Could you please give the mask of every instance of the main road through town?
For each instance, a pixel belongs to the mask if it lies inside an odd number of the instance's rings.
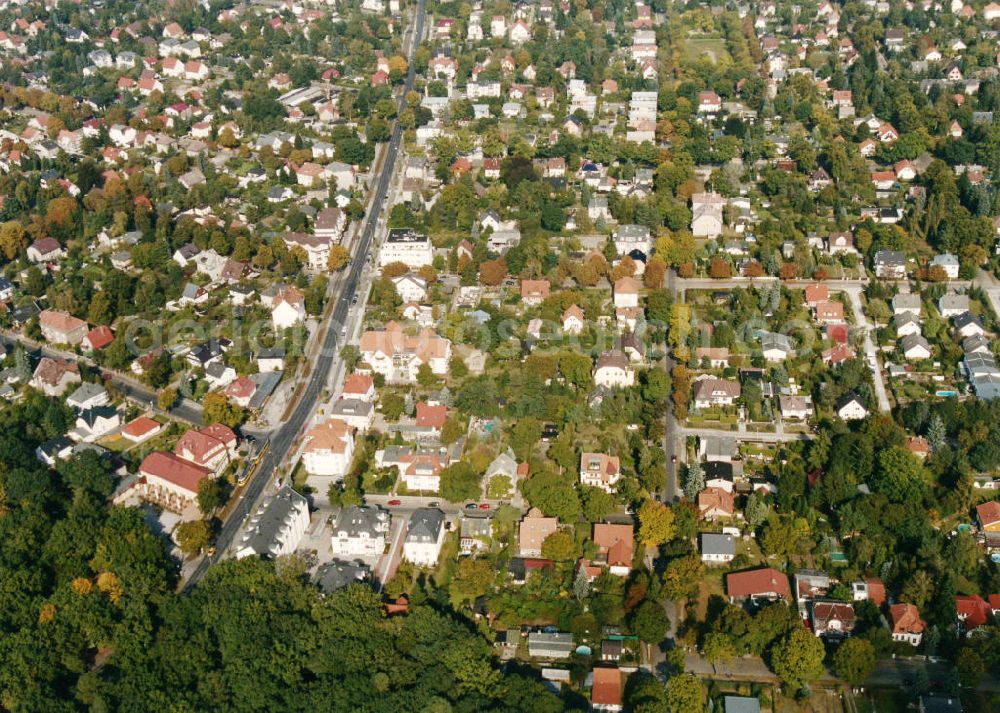
[[[307,383],[303,388],[288,420],[271,434],[268,451],[251,478],[237,506],[232,509],[223,523],[217,539],[215,554],[204,556],[186,582],[185,589],[191,589],[204,575],[210,566],[222,558],[230,547],[245,518],[256,505],[276,469],[287,461],[293,443],[310,418],[320,395],[326,385],[329,374],[339,357],[340,326],[346,324],[351,298],[358,286],[374,240],[375,233],[392,178],[402,139],[402,127],[395,121],[393,131],[385,153],[384,161],[362,230],[354,247],[353,258],[348,271],[342,280],[339,294],[334,294],[335,303],[321,348],[318,352]],[[425,13],[425,0],[419,0],[412,25],[408,55],[409,68],[403,89],[398,98],[400,113],[404,107],[406,93],[412,89],[415,75],[414,53],[422,38]]]

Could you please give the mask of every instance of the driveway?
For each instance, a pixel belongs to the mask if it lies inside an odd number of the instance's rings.
[[[879,410],[888,413],[891,409],[884,382],[882,372],[878,361],[876,348],[872,336],[875,329],[863,312],[861,304],[861,285],[845,286],[844,291],[849,297],[857,326],[864,329],[864,349],[866,357],[873,375],[873,379]]]

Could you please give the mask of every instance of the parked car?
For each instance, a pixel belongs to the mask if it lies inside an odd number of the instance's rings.
[[[479,504],[478,508],[481,510],[489,510],[491,506],[487,503],[481,503],[483,504]]]
[[[397,499],[392,499],[394,500],[389,500],[387,504],[392,507],[400,506],[401,505],[401,501]]]

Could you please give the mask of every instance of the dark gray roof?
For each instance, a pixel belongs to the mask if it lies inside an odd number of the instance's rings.
[[[410,518],[406,542],[436,542],[443,526],[444,520],[444,514],[441,510],[434,508],[419,508],[413,512]]]
[[[358,561],[352,562],[344,562],[337,560],[332,560],[320,567],[315,576],[314,580],[324,595],[328,595],[346,587],[355,582],[361,582],[368,576],[369,570],[364,564]]]
[[[266,556],[282,541],[287,522],[297,508],[308,505],[306,499],[286,485],[256,513],[253,519],[242,544],[244,548],[250,548],[259,555]]]
[[[730,555],[735,555],[735,540],[733,536],[729,534],[707,533],[701,534],[701,554]]]
[[[332,526],[332,533],[336,536],[342,532],[346,533],[347,537],[352,538],[357,537],[359,533],[365,532],[374,537],[386,530],[389,520],[388,512],[377,506],[367,505],[365,506],[351,506],[343,508],[334,519]]]

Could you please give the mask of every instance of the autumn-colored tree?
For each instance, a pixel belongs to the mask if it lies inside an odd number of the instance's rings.
[[[577,265],[574,271],[574,278],[581,286],[590,287],[595,286],[600,278],[600,274],[597,268],[596,260],[589,260]]]
[[[635,275],[636,269],[636,263],[630,256],[624,256],[611,272],[611,279],[613,283],[623,277],[631,277]]]
[[[382,277],[390,279],[404,275],[410,272],[410,268],[404,263],[400,262],[393,262],[384,266],[382,270]]]
[[[693,277],[695,271],[695,267],[693,263],[684,263],[679,265],[677,269],[677,273],[679,277],[686,279]]]
[[[653,289],[662,287],[666,271],[666,265],[662,258],[654,255],[647,263],[643,277],[645,286]]]
[[[235,135],[231,127],[226,126],[219,134],[218,141],[220,145],[226,148],[234,148],[239,146],[239,141]]]
[[[824,267],[820,266],[814,271],[813,275],[813,279],[821,281],[829,279],[829,274],[828,270]]]
[[[939,265],[932,265],[927,272],[927,280],[934,282],[946,282],[949,278],[947,272],[943,266]]]
[[[788,262],[782,264],[779,270],[779,275],[782,280],[792,280],[796,278],[798,274],[798,269],[795,263]]]
[[[731,277],[732,271],[728,262],[723,257],[715,257],[710,264],[709,273],[710,277],[714,279],[727,279]]]
[[[206,423],[221,423],[232,428],[239,426],[245,418],[245,412],[243,408],[230,402],[224,394],[219,392],[213,392],[206,395],[203,400],[203,418]]]
[[[479,276],[481,283],[487,286],[496,286],[500,284],[507,275],[507,268],[505,259],[501,258],[496,260],[487,260],[480,264]]]
[[[657,546],[666,542],[674,536],[675,529],[673,512],[664,504],[654,499],[647,499],[640,508],[638,513],[640,522],[639,535],[639,542],[646,547]]]
[[[73,197],[63,196],[52,200],[48,204],[46,214],[47,227],[51,233],[66,237],[76,225],[76,218],[78,210],[78,204]]]
[[[203,520],[193,520],[191,521],[183,522],[178,525],[175,531],[176,538],[181,550],[186,554],[195,554],[208,547],[211,541],[211,531],[208,524]]]
[[[416,274],[422,279],[426,281],[429,285],[437,282],[438,276],[438,270],[431,265],[424,265],[418,269]]]
[[[0,249],[7,260],[12,260],[18,256],[28,245],[27,234],[23,225],[16,221],[8,221],[0,225]]]
[[[350,259],[350,255],[347,249],[341,245],[335,245],[330,248],[328,259],[328,269],[332,271],[338,271],[346,267]]]
[[[756,278],[764,275],[764,269],[762,264],[757,261],[750,261],[744,268],[744,276],[751,278]]]
[[[177,402],[178,394],[177,389],[170,387],[159,390],[157,397],[157,405],[162,410],[168,410]]]

